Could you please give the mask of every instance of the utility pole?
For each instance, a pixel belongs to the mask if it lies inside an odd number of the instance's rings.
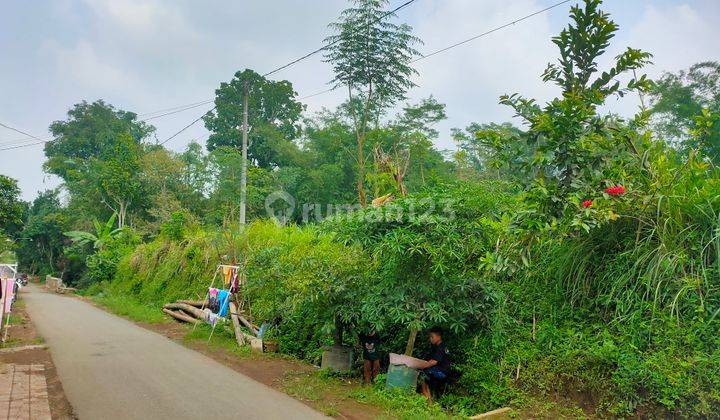
[[[248,138],[248,107],[249,85],[248,81],[244,81],[243,106],[243,115],[242,138],[242,158],[241,175],[240,220],[241,229],[244,229],[246,222],[246,208],[247,186],[247,160]]]

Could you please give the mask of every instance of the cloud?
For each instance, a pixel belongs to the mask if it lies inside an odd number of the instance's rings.
[[[642,72],[652,79],[657,79],[665,72],[675,72],[685,69],[698,62],[711,60],[720,62],[720,53],[714,40],[720,39],[720,26],[714,23],[720,19],[720,3],[711,0],[707,2],[697,1],[691,5],[686,3],[676,4],[646,4],[637,20],[627,27],[621,27],[619,35],[613,42],[611,49],[606,55],[607,59],[619,54],[628,46],[641,49],[653,54],[653,64],[645,67]],[[640,102],[636,94],[632,94],[622,99],[608,101],[605,110],[628,116],[637,112]]]
[[[54,58],[56,74],[65,86],[84,91],[106,92],[108,94],[119,94],[124,87],[135,83],[130,80],[132,76],[113,63],[105,60],[105,58],[99,55],[94,46],[89,42],[82,40],[75,45],[68,48],[60,45],[55,41],[50,40],[42,47]]]
[[[449,136],[450,127],[463,127],[474,121],[481,122],[506,121],[511,119],[512,113],[508,108],[498,104],[499,97],[504,94],[517,92],[531,98],[547,99],[556,91],[555,87],[541,82],[540,75],[549,61],[555,58],[556,50],[550,40],[552,33],[549,14],[543,14],[485,36],[453,49],[419,62],[417,66],[420,76],[417,81],[419,87],[411,93],[414,100],[432,94],[448,105],[447,112],[452,118],[441,127],[442,136],[439,142],[440,147],[448,148],[455,147]],[[532,0],[524,0],[509,2],[499,0],[478,2],[471,0],[458,0],[450,2],[435,0],[423,15],[417,17],[416,31],[425,41],[424,52],[431,52],[498,27],[543,8],[540,2]],[[566,13],[563,7],[553,10],[553,13]]]
[[[263,73],[317,48],[329,33],[328,25],[348,3],[344,0],[223,1],[169,0],[39,0],[31,2],[11,2],[0,17],[0,45],[5,53],[4,67],[0,68],[0,115],[37,135],[44,135],[51,121],[63,118],[74,102],[103,98],[117,107],[142,113],[212,98],[214,89],[237,71],[249,67]],[[555,86],[541,82],[540,75],[548,63],[557,59],[557,50],[549,39],[567,24],[568,5],[562,6],[418,63],[418,87],[410,92],[411,102],[432,95],[447,104],[449,120],[438,127],[441,131],[440,148],[454,147],[449,137],[450,127],[462,127],[471,122],[511,121],[512,111],[498,104],[499,95],[516,92],[543,102],[558,93]],[[703,60],[720,58],[716,40],[720,38],[720,3],[716,0],[637,0],[633,2],[607,1],[603,7],[611,11],[622,27],[607,56],[612,58],[628,45],[654,52],[656,65],[647,70],[655,78],[664,70],[676,71]],[[549,6],[552,0],[422,0],[398,12],[398,22],[408,22],[426,43],[418,49],[424,52],[433,51]],[[10,161],[0,171],[20,179],[26,199],[42,188],[42,152],[38,147],[0,153]],[[302,97],[325,89],[332,76],[330,66],[318,55],[273,76],[290,80]],[[160,140],[167,138],[206,110],[199,108],[154,121]],[[310,112],[341,103],[346,93],[340,90],[305,100]],[[166,145],[178,151],[192,138],[204,138],[205,130],[199,123]],[[609,103],[608,110],[629,114],[637,107],[637,97]],[[16,138],[12,135],[0,133],[0,141]],[[390,0],[391,8],[401,4],[403,0]]]

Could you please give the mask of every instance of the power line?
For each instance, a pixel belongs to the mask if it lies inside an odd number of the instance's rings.
[[[8,146],[26,143],[33,140],[32,138],[24,137],[23,138],[11,140],[7,140],[0,142],[0,146]],[[45,137],[44,140],[48,140],[52,137]]]
[[[43,141],[42,139],[26,132],[13,127],[12,127],[0,122],[0,126],[11,130],[29,137],[38,140]]]
[[[524,16],[515,20],[494,28],[482,33],[440,49],[434,51],[428,54],[423,55],[410,62],[412,64],[465,44],[503,29],[553,9],[571,1],[572,0],[564,0],[543,9]],[[298,99],[302,100],[328,93],[336,89],[336,87],[320,91],[300,98]]]
[[[215,106],[197,118],[177,132],[163,141],[159,143],[159,145],[163,145],[177,136],[192,126],[199,121],[205,116],[216,109],[218,105],[215,105]]]
[[[326,49],[340,41],[340,38],[334,41],[310,52],[288,63],[266,73],[261,76],[266,77],[289,67],[314,55],[321,52]],[[416,1],[417,0],[409,0],[394,9],[386,13],[381,16],[375,21],[372,23],[376,23],[404,8]]]
[[[337,89],[337,87],[334,87],[327,89],[311,94],[298,98],[298,100],[303,100],[311,98],[317,96],[327,93],[328,93]]]
[[[564,0],[550,6],[489,30],[477,35],[424,55],[410,62],[415,63],[486,36],[560,6],[572,0]],[[339,41],[337,40],[273,70],[263,74],[263,78],[280,71],[308,58],[326,49]],[[201,102],[180,106],[163,110],[168,112],[150,117],[141,121],[145,121],[181,112],[213,102],[213,99]],[[189,124],[159,144],[163,145],[177,136],[198,122],[206,115],[215,110],[217,106],[215,106],[194,120]],[[45,143],[46,141],[18,130],[5,126],[18,132],[29,136],[40,141],[35,143],[4,148],[0,148],[0,151],[35,145]],[[383,19],[388,16],[413,3],[416,0],[409,0],[379,18],[379,20]],[[301,100],[312,98],[332,91],[337,88],[334,87],[305,96],[298,98]],[[147,115],[154,113],[144,114]]]
[[[138,117],[145,117],[150,116],[155,114],[178,110],[183,108],[198,106],[212,102],[214,100],[206,100],[197,102],[173,107],[159,110],[142,114],[138,114]],[[153,118],[155,117],[150,117]]]
[[[482,33],[472,37],[424,55],[410,62],[414,63],[428,58],[467,43],[488,35],[538,15],[571,1],[572,0],[565,0],[530,14]]]
[[[26,147],[43,144],[47,143],[47,140],[42,140],[34,143],[24,144],[13,146],[8,147],[0,148],[0,151],[16,149]]]
[[[213,102],[214,99],[209,100],[189,105],[182,107],[178,107],[174,108],[174,110],[145,118],[138,120],[141,121],[147,121],[159,118],[178,113],[182,112],[202,106]]]

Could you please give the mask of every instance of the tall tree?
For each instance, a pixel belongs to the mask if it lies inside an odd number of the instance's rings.
[[[183,206],[199,216],[204,212],[206,205],[207,198],[212,180],[212,175],[209,170],[208,156],[204,153],[201,145],[194,141],[189,144],[184,152],[180,154],[179,159],[184,163],[184,169],[180,175],[180,181],[184,187],[179,193],[179,199]]]
[[[365,184],[366,170],[365,143],[369,123],[378,120],[383,111],[396,102],[404,98],[408,89],[414,85],[410,77],[417,73],[410,65],[414,57],[419,54],[413,47],[421,41],[411,33],[411,26],[395,24],[389,21],[395,15],[386,11],[387,0],[352,0],[352,6],[343,11],[338,21],[329,25],[337,32],[325,40],[327,51],[326,60],[332,64],[335,76],[331,83],[336,87],[346,87],[348,94],[348,106],[352,116],[356,139],[356,150],[355,159],[358,167],[356,185],[359,202],[364,207],[367,203]]]
[[[720,62],[702,62],[691,66],[687,71],[683,70],[677,73],[666,73],[661,79],[657,81],[650,92],[656,129],[669,140],[677,145],[686,153],[693,149],[698,149],[706,156],[713,160],[715,164],[720,165]],[[706,135],[702,136],[693,135],[693,130],[703,130]],[[716,122],[707,126],[707,121]],[[706,125],[697,124],[702,120]]]
[[[67,216],[60,203],[58,190],[49,190],[40,193],[30,206],[21,237],[17,241],[16,252],[21,269],[34,273],[60,275],[67,267],[68,260],[64,254],[64,248],[66,240],[63,233],[67,225]]]
[[[60,177],[67,183],[71,183],[90,169],[91,159],[96,158],[104,159],[113,153],[115,145],[121,135],[128,134],[137,145],[155,131],[154,127],[137,120],[136,114],[116,109],[110,105],[100,100],[92,103],[81,102],[68,111],[68,119],[64,121],[55,121],[49,127],[54,139],[45,144],[45,153],[48,159],[44,166],[47,171]]]
[[[123,172],[119,159],[125,158],[128,154],[118,155],[117,151],[131,151],[136,155],[141,154],[143,141],[154,132],[154,127],[138,120],[134,113],[119,110],[101,100],[92,103],[82,102],[73,106],[68,113],[67,120],[53,122],[49,129],[55,138],[46,144],[45,149],[47,160],[44,165],[46,171],[61,178],[70,195],[68,216],[77,219],[80,228],[89,227],[86,222],[95,218],[105,220],[115,211],[122,207],[107,195],[109,191],[129,187],[114,182],[112,171]],[[118,218],[119,223],[125,223],[125,217]],[[129,171],[134,171],[138,168],[133,164]],[[130,174],[126,173],[125,181],[129,179]],[[104,202],[111,206],[97,205]],[[116,187],[109,188],[112,183]],[[136,206],[139,210],[143,206]]]
[[[8,177],[4,175],[0,175],[0,234],[4,233],[10,235],[16,232],[21,225],[24,207],[20,199],[20,190],[15,179]]]
[[[245,82],[249,84],[248,107],[249,143],[248,158],[258,166],[265,168],[280,166],[292,162],[297,152],[297,147],[293,141],[299,134],[299,121],[303,106],[295,99],[297,95],[290,82],[268,80],[252,70],[248,69],[242,71],[238,71],[229,83],[223,82],[216,91],[215,110],[204,117],[205,127],[212,132],[207,142],[208,151],[211,151],[221,146],[239,147],[241,142],[244,88]]]
[[[140,160],[141,148],[129,134],[119,136],[112,150],[112,154],[105,160],[95,160],[92,175],[95,180],[96,187],[102,197],[102,201],[112,212],[117,214],[118,228],[126,226],[128,212],[131,206],[138,203],[144,195],[146,185],[143,181]]]

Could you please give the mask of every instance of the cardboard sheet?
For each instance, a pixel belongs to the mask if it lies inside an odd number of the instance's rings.
[[[418,369],[422,369],[425,364],[425,360],[415,358],[410,356],[397,354],[391,352],[389,355],[390,360],[390,364],[397,365],[404,365],[411,368]]]

